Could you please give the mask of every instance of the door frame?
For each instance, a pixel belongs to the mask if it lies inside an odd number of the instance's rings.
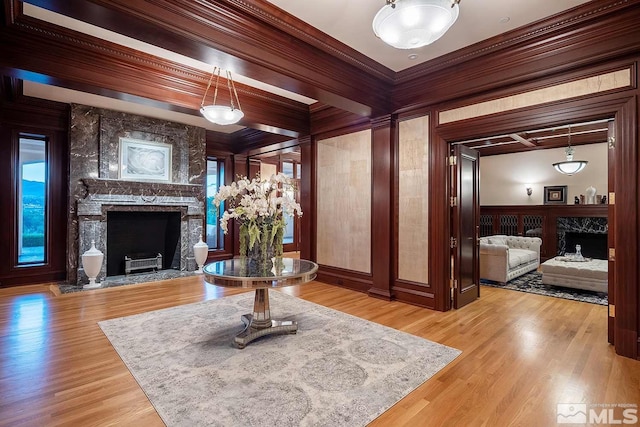
[[[638,316],[639,295],[638,284],[638,211],[640,207],[638,192],[639,185],[638,166],[639,157],[637,127],[637,97],[634,90],[619,91],[585,98],[556,102],[439,125],[433,120],[433,153],[446,153],[450,144],[456,141],[519,131],[523,129],[565,124],[574,121],[583,121],[614,117],[616,140],[615,160],[612,165],[616,191],[615,209],[610,209],[609,220],[626,227],[614,227],[614,245],[625,250],[616,252],[612,262],[616,281],[609,285],[614,300],[610,302],[609,314],[611,326],[610,337],[614,342],[616,353],[636,359],[639,353],[638,332],[640,320]],[[440,242],[431,241],[433,251],[441,250],[448,242],[451,226],[443,227],[432,220],[431,235],[443,238]],[[447,281],[444,274],[432,282],[441,285],[439,305],[448,310],[451,306]],[[432,259],[431,271],[441,269],[449,275],[450,265],[448,259]],[[440,181],[445,180],[449,168],[442,162],[433,164],[435,177]],[[448,207],[446,187],[434,190],[434,202]],[[437,228],[447,228],[445,235]],[[433,212],[437,217],[443,212]]]

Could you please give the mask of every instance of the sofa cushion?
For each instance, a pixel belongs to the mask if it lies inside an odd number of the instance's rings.
[[[515,268],[521,265],[530,263],[537,260],[537,253],[533,251],[523,249],[509,248],[509,258],[508,260],[509,264],[509,268]]]
[[[487,241],[491,244],[503,245],[507,245],[506,238],[507,237],[499,237],[495,236],[497,237],[490,237]]]

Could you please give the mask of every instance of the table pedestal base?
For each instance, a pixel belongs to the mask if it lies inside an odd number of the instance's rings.
[[[291,321],[271,320],[271,325],[264,328],[256,328],[251,325],[253,318],[252,314],[246,314],[240,317],[245,325],[245,329],[237,335],[234,340],[235,343],[238,348],[242,349],[252,341],[263,336],[281,334],[295,334],[297,331],[297,322]]]
[[[234,340],[237,347],[242,349],[252,341],[263,336],[281,334],[295,334],[297,331],[297,322],[293,321],[272,320],[270,315],[268,289],[256,289],[254,303],[253,314],[246,314],[241,316],[241,320],[245,325],[245,329],[237,335]]]

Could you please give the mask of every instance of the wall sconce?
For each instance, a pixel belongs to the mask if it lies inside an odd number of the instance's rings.
[[[532,194],[532,185],[530,184],[525,184],[525,185],[527,196],[531,196]]]

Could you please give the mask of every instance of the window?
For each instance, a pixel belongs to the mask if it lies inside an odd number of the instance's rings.
[[[46,151],[47,145],[45,136],[21,134],[19,138],[18,170],[17,219],[18,265],[37,264],[46,262],[47,211],[47,184],[48,180]]]
[[[294,243],[294,239],[295,219],[292,215],[285,215],[285,229],[283,235],[283,244],[290,244]],[[293,179],[300,178],[294,174],[294,167],[296,164],[292,162],[283,161],[282,164],[282,173],[287,176]],[[295,188],[290,188],[286,190],[290,198],[291,197],[295,197]]]
[[[208,158],[207,163],[206,192],[206,241],[209,249],[220,250],[224,249],[224,235],[219,225],[219,221],[224,211],[224,204],[221,205],[218,211],[213,203],[214,197],[221,185],[224,185],[224,161],[214,158]]]

